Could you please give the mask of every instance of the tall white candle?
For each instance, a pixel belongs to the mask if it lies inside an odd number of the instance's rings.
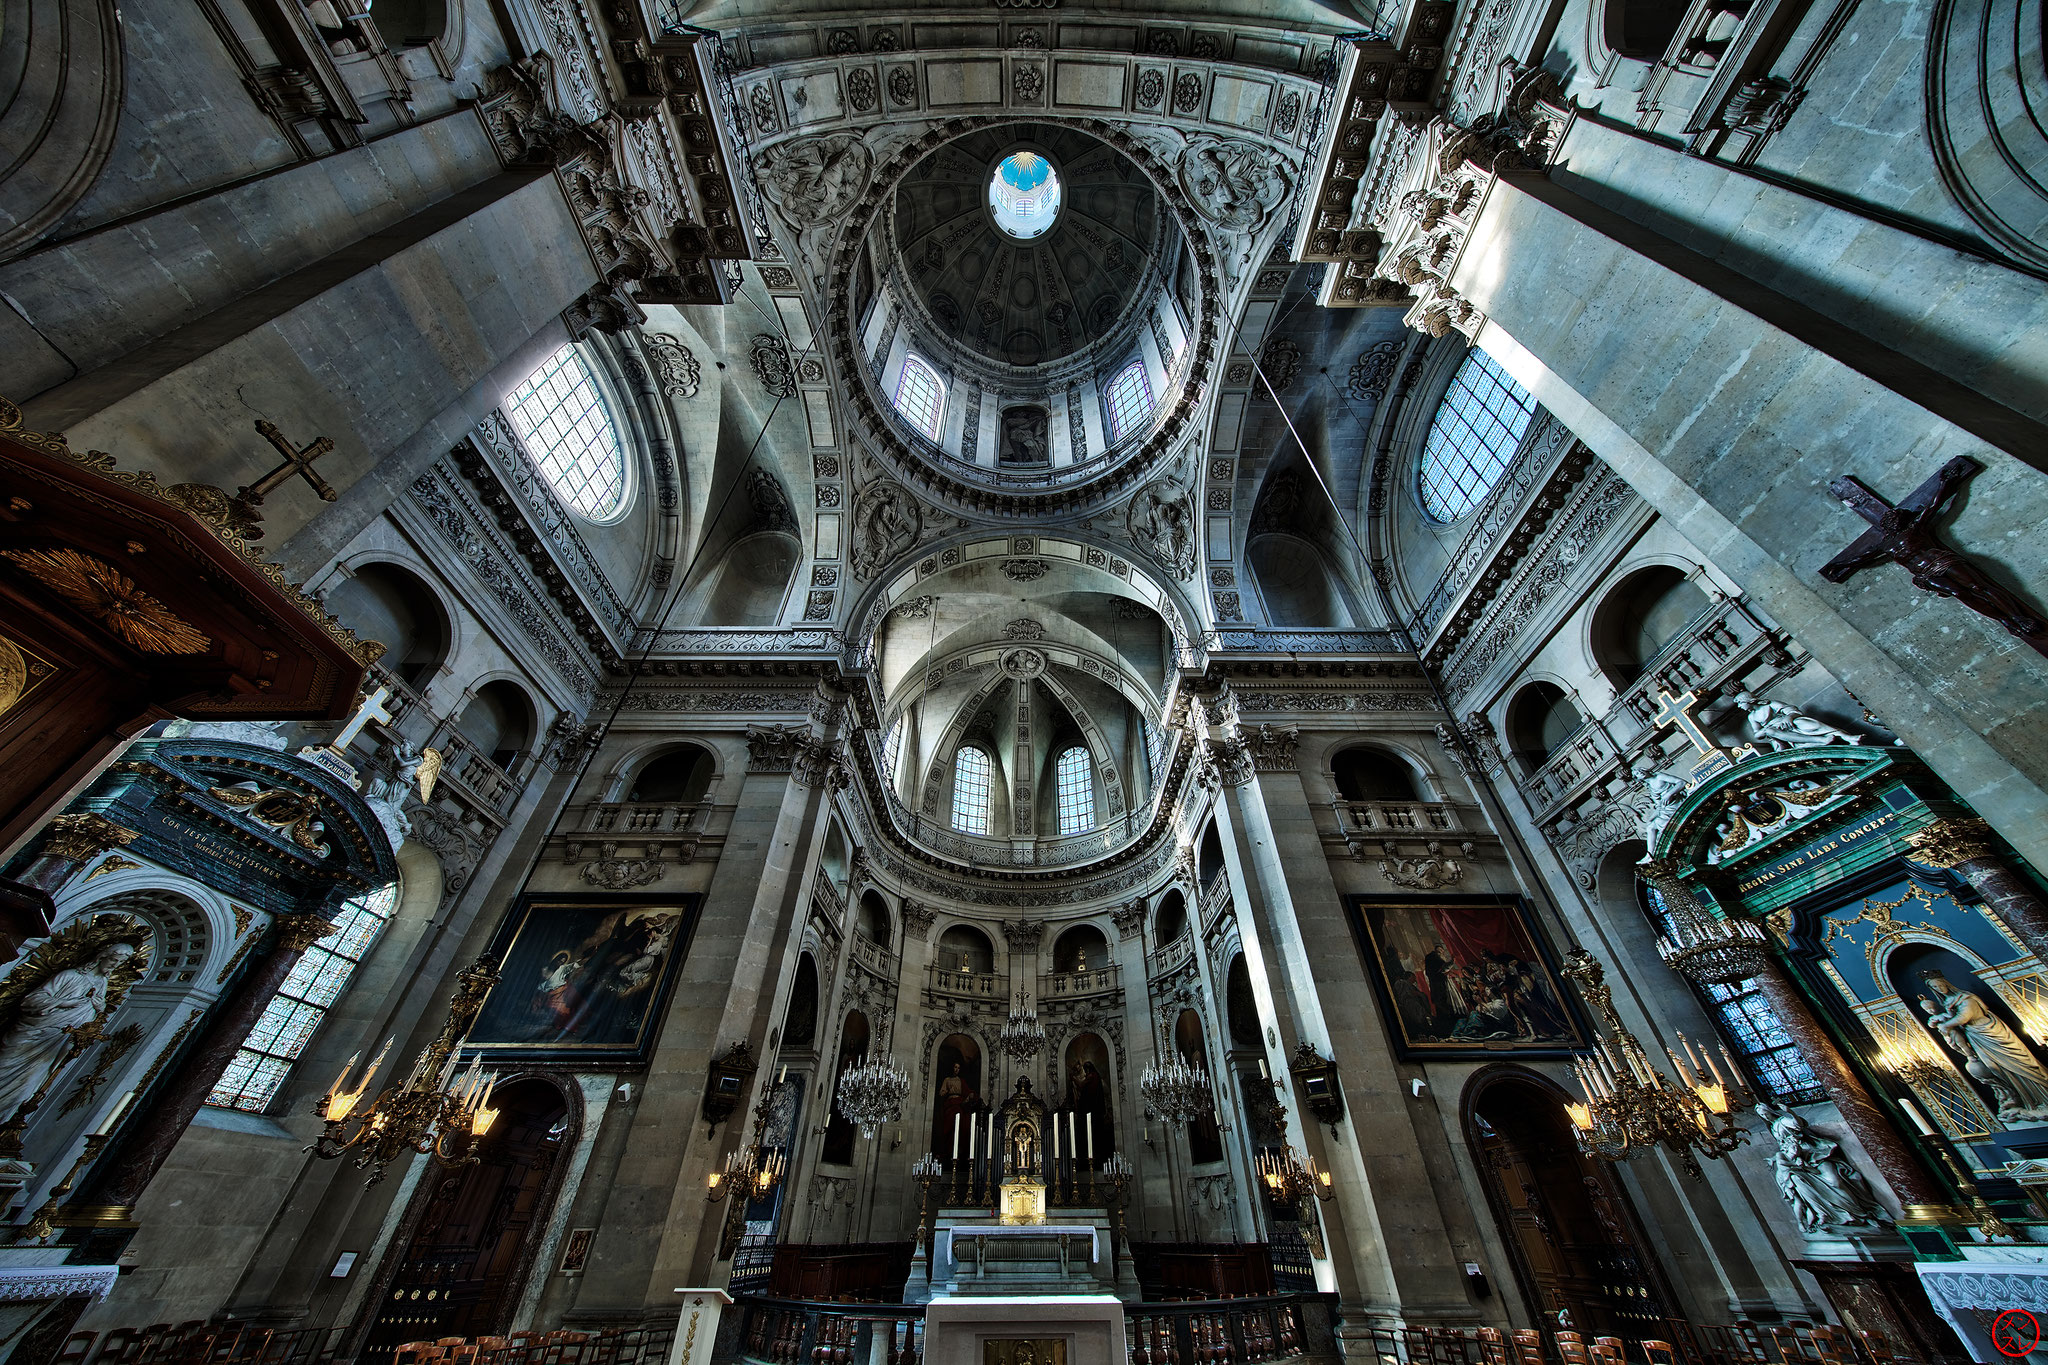
[[[1077,1155],[1078,1149],[1075,1139],[1076,1135],[1075,1117],[1074,1112],[1070,1110],[1068,1116],[1068,1148],[1070,1159]]]
[[[953,1126],[951,1158],[957,1162],[960,1155],[960,1138],[961,1114],[956,1110]]]
[[[1091,1162],[1094,1158],[1092,1122],[1092,1112],[1086,1116],[1085,1132],[1086,1136],[1086,1156]]]
[[[968,1125],[968,1159],[970,1163],[975,1159],[977,1138],[979,1130],[979,1124],[970,1121]]]
[[[1059,1126],[1055,1118],[1051,1133],[1052,1144],[1051,1153],[1055,1165],[1059,1158],[1060,1149],[1059,1140]]]

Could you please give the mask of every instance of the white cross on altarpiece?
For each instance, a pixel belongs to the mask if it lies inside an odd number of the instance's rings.
[[[1745,745],[1731,751],[1716,742],[1700,724],[1693,712],[1699,701],[1698,695],[1689,689],[1675,695],[1659,690],[1660,704],[1651,718],[1654,725],[1676,727],[1695,751],[1696,759],[1688,786],[1694,786],[1702,777],[1753,756],[1753,747]]]
[[[371,721],[385,723],[393,719],[393,713],[383,704],[391,695],[389,686],[380,686],[375,692],[365,696],[357,710],[326,746],[306,746],[299,751],[299,756],[334,773],[352,786],[360,787],[360,778],[356,769],[345,757],[347,748]]]

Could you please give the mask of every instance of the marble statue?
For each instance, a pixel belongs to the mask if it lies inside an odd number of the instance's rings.
[[[1782,702],[1758,699],[1746,690],[1737,692],[1733,699],[1734,704],[1746,713],[1757,744],[1777,750],[1839,744],[1860,746],[1866,742],[1864,738],[1814,718],[1798,708]]]
[[[426,759],[420,749],[401,738],[393,746],[393,772],[388,776],[371,778],[364,785],[363,794],[366,802],[385,831],[394,849],[398,848],[412,832],[412,822],[404,807],[407,798],[420,784],[420,774]]]
[[[1941,972],[1929,970],[1921,975],[1930,993],[1919,1000],[1928,1025],[1964,1062],[1964,1069],[1998,1096],[1998,1116],[2002,1122],[2048,1118],[2048,1075],[2025,1042],[1974,993],[1955,987]]]
[[[23,996],[14,1025],[0,1044],[0,1123],[13,1116],[25,1103],[34,1098],[54,1069],[72,1053],[75,1031],[102,1019],[106,1012],[110,978],[139,950],[132,944],[118,942],[107,945],[91,960],[57,972]]]
[[[1862,1173],[1852,1164],[1837,1142],[1819,1133],[1788,1108],[1767,1103],[1758,1105],[1756,1113],[1768,1123],[1772,1141],[1769,1159],[1778,1187],[1806,1232],[1814,1233],[1829,1227],[1874,1226],[1890,1221]]]
[[[1652,852],[1658,839],[1675,814],[1687,788],[1683,779],[1667,771],[1652,771],[1644,775],[1638,770],[1644,791],[1648,798],[1648,804],[1642,815],[1641,829],[1644,842]]]

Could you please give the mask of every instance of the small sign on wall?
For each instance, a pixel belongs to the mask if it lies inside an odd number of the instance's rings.
[[[585,1268],[595,1233],[594,1228],[579,1228],[571,1231],[566,1241],[559,1273],[568,1274],[580,1274]]]
[[[359,1256],[359,1251],[342,1251],[330,1272],[330,1277],[338,1279],[345,1278],[349,1275]]]

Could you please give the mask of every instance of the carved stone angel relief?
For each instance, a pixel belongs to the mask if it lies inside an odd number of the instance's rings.
[[[872,155],[859,137],[848,133],[800,140],[771,147],[755,158],[764,193],[786,218],[799,227],[813,227],[828,222],[849,207],[865,189],[872,169]]]
[[[862,490],[855,502],[851,567],[857,578],[872,579],[896,556],[915,546],[923,526],[922,514],[915,499],[893,482],[879,480]]]
[[[1146,487],[1133,499],[1128,516],[1129,530],[1133,541],[1181,580],[1191,579],[1197,569],[1193,513],[1185,491],[1170,483],[1163,482]]]
[[[1233,231],[1256,232],[1287,197],[1291,183],[1285,168],[1270,149],[1249,141],[1220,139],[1203,134],[1192,138],[1180,162],[1180,178],[1184,189],[1202,213],[1220,226]]]

